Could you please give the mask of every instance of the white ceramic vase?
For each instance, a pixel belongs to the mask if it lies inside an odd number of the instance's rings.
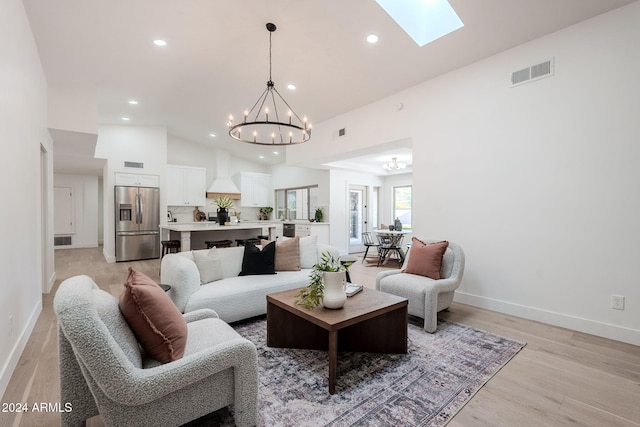
[[[324,287],[323,302],[324,307],[331,309],[338,309],[344,306],[347,299],[345,291],[346,276],[344,271],[342,272],[323,272],[323,283]]]

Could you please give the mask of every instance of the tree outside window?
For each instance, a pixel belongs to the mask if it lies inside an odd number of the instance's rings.
[[[402,223],[402,230],[408,230],[412,228],[411,221],[412,199],[412,186],[402,186],[400,187],[394,187],[394,196],[393,200],[394,212],[393,219],[398,218]]]

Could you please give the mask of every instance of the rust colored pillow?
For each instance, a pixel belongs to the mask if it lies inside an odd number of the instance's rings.
[[[443,256],[448,246],[448,241],[444,241],[430,244],[428,244],[414,237],[413,236],[408,261],[406,268],[401,272],[425,276],[435,280],[441,279],[440,272]]]
[[[278,241],[276,244],[275,265],[275,271],[300,271],[300,265],[299,236],[282,241]]]
[[[165,292],[152,280],[148,276],[129,267],[129,275],[124,285],[126,287],[119,297],[119,307],[126,320],[143,349],[153,358],[163,363],[171,362],[183,358],[187,339],[187,324],[177,307]]]

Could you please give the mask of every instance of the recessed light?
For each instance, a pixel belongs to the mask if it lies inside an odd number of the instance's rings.
[[[214,133],[209,133],[209,135],[210,137],[215,138],[216,136],[216,134]]]
[[[128,117],[122,117],[121,119],[124,121],[128,121],[131,119]]]
[[[263,155],[259,155],[260,160],[261,159],[264,159],[264,156]]]
[[[288,89],[294,91],[292,90],[296,90],[296,86],[293,84],[288,84],[287,87]]]
[[[278,151],[274,151],[273,154],[275,155],[279,155],[279,152]]]
[[[376,34],[371,34],[366,37],[368,38],[366,38],[369,43],[373,44],[377,43],[379,38],[378,37]]]
[[[127,102],[131,105],[138,105],[139,102],[136,100],[132,99]]]
[[[166,46],[167,44],[167,42],[163,40],[159,39],[157,39],[152,42],[157,46]]]

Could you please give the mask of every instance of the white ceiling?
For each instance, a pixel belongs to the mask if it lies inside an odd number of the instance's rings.
[[[279,29],[273,34],[273,79],[278,89],[298,114],[308,116],[312,123],[317,123],[520,44],[629,3],[634,0],[449,0],[466,26],[421,48],[372,0],[23,0],[32,28],[48,83],[54,87],[87,90],[97,94],[99,124],[124,124],[120,117],[130,116],[130,125],[166,125],[169,134],[179,138],[229,150],[236,156],[271,164],[283,161],[283,155],[274,156],[269,149],[236,142],[227,135],[226,121],[230,112],[237,116],[254,102],[265,87],[269,74],[267,21],[275,23]],[[393,152],[369,153],[364,159],[372,165],[383,155],[390,158]],[[374,32],[381,38],[376,45],[367,44],[365,37]],[[158,38],[167,40],[168,46],[155,47],[151,42]],[[54,151],[66,142],[54,133]],[[285,89],[288,82],[297,84],[295,93]],[[140,104],[132,107],[126,102],[134,97]],[[351,159],[349,164],[364,168],[361,163]]]

